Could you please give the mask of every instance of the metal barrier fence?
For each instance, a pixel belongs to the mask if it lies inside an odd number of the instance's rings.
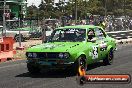
[[[127,39],[132,38],[132,30],[127,30],[129,31],[119,31],[107,32],[108,35],[118,40],[123,39]]]

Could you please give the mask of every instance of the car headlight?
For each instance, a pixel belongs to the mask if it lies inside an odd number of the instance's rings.
[[[26,55],[28,58],[37,58],[37,53],[33,53],[27,52]]]
[[[70,57],[69,53],[59,53],[59,58],[69,58]]]
[[[33,54],[33,58],[37,58],[37,53],[33,53],[32,56]]]
[[[59,53],[59,58],[63,58],[64,57],[63,53]]]
[[[69,58],[70,57],[69,53],[64,53],[64,58]]]
[[[33,56],[33,54],[31,53],[26,53],[26,55],[28,58],[32,58]]]

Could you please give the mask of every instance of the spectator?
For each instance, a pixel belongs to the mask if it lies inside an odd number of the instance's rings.
[[[99,24],[99,26],[103,28],[103,29],[107,28],[105,26],[105,23],[102,21],[100,21]]]

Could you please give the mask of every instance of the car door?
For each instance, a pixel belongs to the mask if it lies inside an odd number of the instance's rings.
[[[89,61],[88,59],[89,64],[93,63],[98,61],[100,57],[99,50],[99,46],[97,42],[95,41],[97,40],[91,41],[88,39],[88,44],[87,44],[89,47],[89,53],[88,51]],[[95,33],[94,29],[92,28],[90,28],[90,30],[88,32],[91,30],[93,30],[94,31],[94,35]],[[88,33],[87,34],[89,37]],[[96,39],[96,36],[95,37]]]
[[[96,44],[97,43],[99,47],[99,51],[100,59],[101,59],[105,58],[107,51],[107,45],[108,41],[107,41],[105,32],[100,28],[96,27],[98,28],[95,28],[95,34],[97,38]]]

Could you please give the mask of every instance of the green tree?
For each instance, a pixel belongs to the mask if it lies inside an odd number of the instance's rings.
[[[111,14],[110,15],[122,16],[120,15],[127,15],[132,16],[132,0],[88,0],[90,1],[84,0],[77,0],[78,16],[81,18],[85,18],[85,17],[87,13],[91,13],[97,15],[105,15],[105,5],[106,3],[107,15]],[[60,0],[58,4],[57,2],[54,6],[54,0],[42,0],[42,1],[38,8],[36,6],[32,5],[28,7],[28,11],[27,11],[28,13],[27,17],[36,17],[38,15],[40,19],[52,17],[50,18],[59,18],[65,15],[71,15],[75,16],[75,0],[68,0],[70,1],[66,3],[65,0]]]
[[[43,18],[42,17],[48,18],[51,17],[53,9],[53,1],[51,0],[45,0],[40,2],[42,3],[39,5],[39,12],[42,14],[39,14],[39,17]]]
[[[35,19],[38,15],[38,11],[37,13],[38,9],[35,5],[32,5],[28,7],[27,10],[28,14],[27,12],[27,17],[30,18],[34,17]]]

